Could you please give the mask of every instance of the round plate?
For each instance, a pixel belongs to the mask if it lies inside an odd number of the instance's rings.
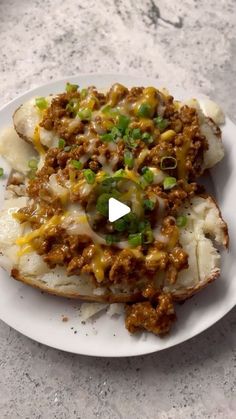
[[[1,269],[0,274],[0,318],[10,326],[27,336],[37,341],[55,348],[75,353],[96,356],[134,356],[159,351],[180,343],[200,333],[219,320],[234,306],[236,301],[235,260],[236,227],[234,201],[236,194],[236,149],[235,145],[236,127],[228,118],[223,130],[223,137],[226,153],[225,159],[212,170],[211,175],[213,191],[221,208],[223,216],[228,223],[231,240],[229,252],[225,252],[222,256],[222,273],[221,278],[184,304],[177,307],[178,320],[168,336],[160,338],[150,334],[143,333],[137,336],[131,336],[125,328],[123,317],[110,318],[105,313],[85,324],[81,324],[79,309],[79,302],[43,294],[36,290],[12,279]],[[94,85],[98,88],[106,88],[116,81],[128,86],[139,85],[159,85],[156,80],[117,75],[79,75],[45,85],[30,91],[14,100],[4,107],[0,112],[1,129],[12,124],[12,115],[19,105],[34,96],[42,96],[63,91],[67,81],[78,84],[82,87],[89,85]],[[174,91],[172,93],[176,99],[186,99],[193,97],[193,92]],[[6,185],[6,178],[0,183],[2,202],[4,189]],[[0,159],[0,166],[4,167],[6,174],[9,173],[9,167]],[[69,321],[62,321],[62,316],[66,316]]]

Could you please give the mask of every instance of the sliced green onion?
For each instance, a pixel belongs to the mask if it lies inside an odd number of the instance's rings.
[[[128,237],[128,243],[131,245],[129,246],[135,247],[140,246],[142,243],[142,233],[138,233],[134,234],[130,234]]]
[[[84,176],[88,184],[93,184],[95,182],[96,174],[90,169],[85,169],[84,172]]]
[[[144,206],[144,208],[151,211],[153,210],[155,206],[155,202],[153,200],[149,199],[145,199],[143,202]]]
[[[3,177],[4,173],[4,170],[1,166],[0,168],[0,177]]]
[[[28,172],[27,176],[30,180],[34,179],[36,174],[36,171],[33,169],[32,169]]]
[[[82,99],[83,99],[87,96],[88,92],[88,90],[84,88],[83,88],[80,93],[81,100]]]
[[[100,135],[101,142],[102,141],[106,142],[110,142],[114,141],[114,135],[113,137],[112,133],[107,133]]]
[[[140,177],[139,184],[142,189],[145,190],[148,185],[148,182],[142,177]]]
[[[71,151],[72,146],[65,146],[64,149],[64,151],[68,152]]]
[[[139,117],[148,118],[151,116],[152,111],[151,106],[147,103],[142,103],[139,108],[138,111],[138,115]]]
[[[163,182],[163,184],[164,190],[168,190],[173,188],[177,183],[177,181],[175,177],[166,177]]]
[[[153,141],[153,139],[150,133],[146,132],[144,133],[143,133],[142,137],[142,141],[143,141],[148,144],[151,144]]]
[[[147,229],[150,229],[151,227],[150,222],[148,220],[144,220],[140,222],[139,221],[138,230],[139,232],[143,232]]]
[[[127,223],[125,219],[124,218],[120,218],[120,219],[114,222],[113,225],[116,231],[117,230],[118,232],[122,232],[125,231],[127,227]]]
[[[66,141],[64,139],[60,138],[58,141],[58,148],[63,149],[65,147]]]
[[[114,140],[118,137],[122,137],[122,133],[121,132],[118,128],[114,126],[111,131],[112,137],[113,135],[113,140]]]
[[[83,108],[85,109],[81,109],[77,114],[82,121],[89,121],[91,120],[92,112],[89,108]]]
[[[106,244],[109,245],[111,245],[118,242],[119,241],[118,237],[117,237],[114,235],[106,235],[105,240],[106,240]]]
[[[119,117],[118,124],[116,125],[118,129],[123,133],[121,134],[124,134],[126,129],[127,129],[130,122],[130,118],[124,115],[120,115]]]
[[[171,156],[165,156],[167,157],[162,157],[161,160],[160,166],[162,170],[164,170],[175,169],[177,166],[177,162],[176,158],[175,158]]]
[[[127,231],[130,233],[135,233],[139,231],[139,220],[137,216],[133,213],[132,212],[123,217],[127,225]]]
[[[119,110],[117,108],[113,108],[109,105],[105,105],[107,106],[104,106],[101,110],[102,113],[107,114],[112,116],[113,114],[114,116],[119,114]]]
[[[160,116],[156,117],[158,118],[154,118],[154,122],[157,126],[161,132],[165,130],[169,124],[169,121],[168,120],[163,118]]]
[[[108,216],[108,202],[111,196],[110,194],[104,193],[99,196],[96,204],[96,208],[98,212],[104,216]]]
[[[111,112],[109,111],[113,108],[109,105],[104,106],[101,110],[101,112],[105,114],[109,112]]]
[[[133,155],[130,150],[125,150],[124,153],[124,160],[125,166],[126,166],[130,169],[132,169],[134,165],[134,159]]]
[[[32,159],[28,161],[28,167],[31,169],[36,170],[38,166],[38,161],[36,159]]]
[[[123,137],[123,139],[125,142],[127,147],[131,148],[132,149],[136,148],[138,145],[138,144],[137,140],[131,137],[127,134]]]
[[[70,163],[73,167],[79,170],[81,170],[83,166],[83,164],[78,160],[71,160]]]
[[[72,84],[68,82],[66,84],[66,92],[69,93],[76,92],[79,86],[76,84]]]
[[[79,109],[79,100],[76,98],[74,98],[70,100],[66,106],[66,110],[69,112],[74,114],[74,116]]]
[[[39,97],[35,99],[35,103],[37,107],[41,110],[43,110],[47,108],[48,107],[48,103],[46,99],[43,97]]]
[[[118,170],[113,174],[113,178],[116,177],[122,177],[126,174],[125,173],[124,169],[120,169]]]
[[[132,138],[135,139],[140,139],[142,135],[141,130],[139,128],[135,128],[134,130],[133,128],[132,134]]]
[[[181,228],[186,226],[187,222],[187,217],[184,215],[180,216],[178,216],[176,220],[176,225]]]
[[[154,236],[152,231],[151,228],[146,229],[143,233],[143,243],[145,244],[149,244],[153,242],[154,240]]]
[[[143,167],[141,171],[142,171],[143,177],[144,180],[149,184],[151,184],[152,183],[154,179],[154,175],[152,171],[147,167]]]

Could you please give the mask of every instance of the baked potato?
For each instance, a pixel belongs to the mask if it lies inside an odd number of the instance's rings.
[[[0,213],[0,264],[15,279],[46,292],[60,296],[90,301],[128,304],[126,326],[130,332],[143,329],[159,334],[167,333],[175,318],[173,302],[185,300],[201,290],[220,275],[220,255],[218,247],[227,247],[229,238],[226,224],[215,201],[196,183],[196,179],[206,170],[222,159],[224,154],[220,130],[213,118],[213,110],[210,118],[203,114],[198,102],[194,100],[185,103],[175,102],[169,94],[151,87],[129,89],[116,83],[105,95],[92,87],[78,91],[77,86],[68,84],[66,93],[44,98],[34,98],[18,108],[13,116],[14,129],[5,130],[0,136],[0,152],[11,164],[13,171],[9,179],[4,207]],[[107,207],[110,196],[122,200],[131,207],[133,216],[122,217],[120,224],[108,222]],[[87,212],[95,213],[95,224],[91,225]]]

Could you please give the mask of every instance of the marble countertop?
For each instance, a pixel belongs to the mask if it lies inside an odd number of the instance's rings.
[[[60,0],[0,0],[0,48],[1,54],[0,67],[1,105],[28,89],[54,79],[83,72],[108,72],[151,75],[156,77],[162,86],[179,87],[207,94],[220,103],[231,118],[235,121],[236,105],[236,29],[235,24],[236,4],[234,0],[215,1],[187,0],[176,2],[169,0],[102,0],[72,0],[68,1]],[[235,418],[236,412],[235,378],[236,356],[235,328],[236,324],[236,309],[201,335],[177,347],[150,356],[121,359],[102,359],[77,356],[51,349],[28,339],[0,322],[0,417],[9,419],[22,418],[49,419],[53,418],[152,419],[212,418],[221,419]]]

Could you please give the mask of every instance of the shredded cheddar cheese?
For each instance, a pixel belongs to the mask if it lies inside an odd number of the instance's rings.
[[[27,245],[31,243],[34,239],[41,236],[45,233],[50,231],[50,230],[58,225],[64,220],[65,216],[66,215],[54,215],[51,219],[39,228],[21,237],[16,240],[16,244],[20,246]]]
[[[40,155],[44,155],[46,152],[40,141],[39,125],[38,124],[35,128],[33,138],[33,143],[36,149],[39,154]]]

